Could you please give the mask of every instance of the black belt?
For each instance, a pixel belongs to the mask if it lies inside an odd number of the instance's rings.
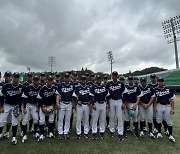
[[[123,98],[117,98],[113,99],[112,97],[112,100],[119,100]]]
[[[105,101],[94,101],[100,104],[104,104]]]
[[[60,101],[64,104],[70,104],[72,102],[70,101]]]
[[[165,105],[171,105],[169,104],[164,104],[160,103],[158,104]]]

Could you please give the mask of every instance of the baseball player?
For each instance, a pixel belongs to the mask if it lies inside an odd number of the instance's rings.
[[[125,77],[121,75],[119,78],[119,81],[125,85]]]
[[[60,84],[61,82],[61,78],[60,74],[57,73],[55,76],[55,80],[53,81],[57,84]]]
[[[157,80],[157,76],[155,74],[151,74],[150,76],[151,84],[150,82],[149,86],[154,89],[158,87]],[[157,113],[155,112],[153,112],[153,120],[154,128],[153,133],[155,133],[153,134],[158,133],[157,127],[157,123],[156,119],[157,117]],[[156,100],[155,99],[153,104],[154,105]]]
[[[149,132],[149,137],[153,139],[155,139],[155,137],[152,132],[153,113],[153,106],[155,95],[154,96],[154,91],[151,87],[147,85],[147,79],[143,77],[140,79],[141,85],[140,87],[139,85],[140,91],[141,89],[142,96],[140,98],[139,108],[140,118],[140,127],[141,131],[140,133],[140,137],[143,137],[144,135],[144,131],[145,121],[147,117]]]
[[[65,74],[64,82],[62,83],[58,86],[58,90],[60,97],[60,104],[58,106],[59,110],[58,127],[58,133],[59,135],[58,137],[61,141],[63,138],[63,134],[65,139],[69,139],[70,121],[70,120],[72,113],[72,96],[75,89],[74,83],[70,81],[70,74],[68,73]],[[65,124],[63,124],[63,120],[65,120]]]
[[[1,82],[0,85],[0,92],[2,89],[3,85],[11,82],[12,81],[12,77],[10,76],[12,76],[11,72],[8,71],[4,73],[4,80],[5,78],[4,82]],[[11,117],[11,112],[10,112],[7,118],[6,130],[3,137],[8,139],[9,137],[9,131],[11,127],[12,118]],[[3,104],[4,102],[4,96],[1,97],[0,95],[0,100]]]
[[[124,140],[123,135],[123,128],[122,113],[122,109],[124,109],[125,105],[122,101],[123,93],[124,93],[126,88],[125,88],[124,84],[123,84],[119,81],[118,80],[118,72],[114,71],[112,74],[112,81],[108,82],[106,86],[109,93],[108,100],[109,100],[108,103],[110,106],[110,137],[113,137],[115,132],[115,113],[118,120],[118,130],[119,140]]]
[[[41,72],[40,75],[40,85],[43,86],[46,84],[46,77],[45,73]]]
[[[109,107],[110,106],[106,105],[106,127],[108,130],[109,126],[110,112]],[[108,82],[108,77],[105,75],[103,78],[103,85],[106,86]]]
[[[26,75],[27,77],[27,81],[24,82],[23,85],[25,88],[31,85],[33,80],[33,74],[30,72],[29,71]],[[33,123],[33,119],[31,113],[30,115],[29,118],[30,116],[29,123],[29,132],[33,132],[34,131],[32,127]],[[20,123],[21,127],[21,131],[22,129],[22,119]],[[23,136],[23,133],[20,134]]]
[[[134,84],[135,86],[139,86],[139,78],[138,77],[134,77],[133,80],[134,80]]]
[[[39,136],[38,132],[37,134],[38,122],[39,118],[38,113],[37,97],[41,87],[39,84],[39,78],[38,76],[34,76],[32,85],[29,86],[25,88],[24,92],[22,96],[24,100],[23,99],[23,104],[22,121],[22,127],[23,133],[22,142],[24,143],[27,139],[27,125],[28,119],[31,113],[33,119],[34,125],[34,135],[37,139]]]
[[[20,77],[19,73],[15,73],[17,72],[13,73],[13,78],[12,83],[8,83],[6,84],[2,87],[1,96],[4,95],[5,99],[5,100],[4,104],[1,104],[0,111],[0,139],[2,136],[2,132],[4,124],[4,122],[6,122],[8,116],[11,111],[12,121],[12,139],[11,141],[13,145],[17,144],[16,134],[17,132],[18,122],[19,108],[19,104],[23,103],[22,102],[21,96],[24,91],[24,87],[19,82],[19,77]]]
[[[161,129],[161,125],[163,117],[164,117],[168,127],[169,135],[169,140],[173,142],[175,142],[175,138],[172,135],[172,129],[173,131],[172,122],[172,116],[174,113],[174,99],[176,98],[175,95],[172,90],[166,87],[164,83],[164,79],[163,78],[159,78],[158,81],[158,86],[155,90],[156,102],[155,106],[155,110],[157,113],[157,122],[158,130],[157,139],[162,138]]]
[[[77,134],[76,138],[79,139],[80,139],[81,135],[81,122],[84,114],[84,137],[88,139],[90,137],[88,136],[89,130],[89,120],[90,104],[91,100],[90,93],[90,88],[86,83],[86,76],[81,76],[80,81],[81,85],[75,88],[75,90],[73,94],[73,98],[76,103],[77,101],[76,112],[77,110],[77,115],[76,130],[76,134]]]
[[[57,89],[55,86],[52,86],[53,81],[53,77],[49,76],[47,79],[47,83],[41,88],[39,93],[37,97],[39,100],[38,104],[39,110],[39,114],[40,118],[39,122],[40,132],[40,138],[39,136],[38,141],[42,141],[45,137],[44,136],[44,132],[45,116],[48,115],[49,117],[48,133],[48,137],[50,138],[54,137],[53,131],[54,113],[54,105],[57,103],[59,103],[59,97]]]
[[[137,139],[139,139],[138,126],[138,117],[137,119],[138,111],[138,105],[140,100],[141,92],[139,88],[140,87],[135,86],[133,82],[133,78],[134,77],[130,76],[128,78],[128,85],[126,85],[127,91],[128,92],[124,93],[124,97],[123,99],[125,102],[126,106],[125,113],[124,130],[124,136],[127,137],[127,125],[129,120],[130,122],[130,114],[129,112],[133,111],[135,115],[132,117],[133,123],[135,130],[135,135]]]
[[[102,80],[101,76],[98,75],[96,78],[96,84],[91,87],[90,90],[90,94],[93,98],[92,105],[93,110],[92,113],[93,117],[92,126],[92,139],[96,140],[97,138],[97,130],[98,118],[99,120],[99,130],[101,139],[104,139],[105,125],[106,109],[106,103],[107,105],[106,97],[108,93],[107,89],[106,88],[102,83],[101,85]]]

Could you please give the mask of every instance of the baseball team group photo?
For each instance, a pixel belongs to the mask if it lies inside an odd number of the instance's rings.
[[[21,0],[0,0],[0,7],[0,154],[30,154],[35,153],[44,154],[48,153],[55,154],[59,153],[76,154],[102,154],[157,154],[180,154],[180,76],[179,57],[180,23],[179,0],[97,0],[33,0],[29,1]]]

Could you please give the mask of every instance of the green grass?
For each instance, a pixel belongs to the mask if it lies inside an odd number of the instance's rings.
[[[59,141],[57,138],[53,139],[46,138],[41,142],[37,142],[35,138],[31,137],[33,135],[28,133],[28,141],[23,144],[18,132],[18,141],[17,145],[11,145],[10,140],[5,140],[7,139],[0,140],[0,154],[30,154],[35,153],[44,154],[49,153],[53,154],[56,153],[67,154],[78,153],[78,154],[82,153],[86,154],[101,153],[105,154],[107,153],[120,154],[118,153],[139,154],[152,154],[157,153],[162,154],[160,153],[167,154],[176,154],[180,152],[180,119],[179,121],[180,113],[180,96],[176,101],[175,109],[176,113],[173,117],[174,131],[174,136],[176,140],[176,144],[169,141],[167,136],[163,135],[163,138],[160,140],[157,139],[153,140],[149,138],[146,133],[144,138],[138,141],[133,134],[129,134],[127,139],[123,141],[119,141],[117,133],[114,138],[109,138],[109,133],[107,130],[106,133],[105,140],[101,140],[98,135],[98,139],[95,141],[91,139],[85,139],[83,136],[80,140],[76,140],[75,135],[75,123],[73,131],[70,136],[70,140],[65,140]]]

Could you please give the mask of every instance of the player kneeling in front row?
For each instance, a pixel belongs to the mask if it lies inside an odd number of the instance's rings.
[[[141,81],[141,85],[140,88],[142,96],[140,98],[139,108],[140,118],[140,128],[141,130],[140,135],[141,139],[144,135],[144,131],[145,121],[147,117],[149,132],[149,137],[153,139],[155,139],[155,137],[152,132],[153,113],[153,103],[155,98],[154,91],[151,87],[147,85],[147,81],[146,78],[143,77],[139,80]]]
[[[47,81],[46,85],[41,88],[39,93],[37,97],[39,99],[39,103],[38,106],[40,107],[39,114],[40,118],[39,122],[40,132],[40,138],[39,136],[38,141],[42,141],[45,137],[44,136],[44,132],[45,116],[47,115],[49,116],[48,133],[48,137],[50,138],[54,137],[53,132],[54,113],[54,105],[58,103],[59,103],[59,96],[57,90],[58,89],[54,86],[52,86],[53,78],[54,77],[49,76],[47,80]]]
[[[39,109],[38,111],[37,97],[40,90],[41,86],[39,86],[39,79],[36,75],[34,78],[33,76],[33,85],[31,85],[25,88],[24,92],[22,96],[24,98],[23,103],[23,107],[24,107],[22,115],[22,129],[23,133],[22,142],[24,143],[27,139],[27,125],[28,119],[31,113],[33,119],[34,125],[34,135],[37,139],[39,136],[39,134],[37,132],[38,126],[38,122],[39,118],[38,113]]]
[[[58,91],[60,95],[60,104],[57,104],[57,108],[59,108],[58,125],[58,135],[59,133],[58,139],[62,140],[64,136],[65,139],[69,139],[70,121],[70,120],[72,113],[72,96],[75,88],[73,83],[71,82],[70,81],[70,74],[68,73],[65,74],[64,82],[59,85],[58,87]],[[65,121],[65,125],[64,123],[63,121]]]
[[[138,111],[138,106],[140,99],[141,95],[141,91],[140,91],[139,87],[138,87],[134,85],[133,84],[133,77],[129,76],[128,79],[128,85],[126,85],[127,91],[126,93],[125,91],[123,98],[124,96],[123,101],[125,102],[126,106],[125,113],[124,130],[124,136],[127,137],[127,127],[130,120],[131,115],[132,116],[133,124],[135,128],[135,135],[137,139],[141,138],[139,137],[138,128],[138,117],[137,119]]]
[[[92,139],[96,140],[97,138],[97,130],[98,118],[99,120],[99,126],[100,126],[99,130],[101,139],[104,139],[105,126],[106,110],[106,103],[107,105],[106,97],[108,93],[108,92],[105,86],[101,84],[102,79],[101,76],[97,76],[96,79],[96,84],[93,85],[90,90],[90,95],[93,97],[92,102],[92,106],[93,110],[92,112],[93,116],[92,127]]]
[[[9,113],[11,113],[12,121],[12,141],[11,141],[13,145],[17,144],[16,134],[17,134],[18,123],[19,107],[19,106],[22,102],[22,101],[21,97],[24,90],[24,88],[19,82],[19,73],[14,73],[12,83],[8,83],[6,84],[2,87],[1,96],[4,95],[5,99],[5,103],[0,105],[0,139],[3,135],[2,132],[4,124],[7,120]]]
[[[158,86],[155,90],[155,94],[157,101],[157,103],[155,105],[155,110],[157,113],[157,121],[158,131],[157,138],[162,138],[161,129],[161,125],[163,117],[164,117],[166,122],[168,126],[169,136],[169,140],[173,142],[175,142],[175,140],[173,136],[172,135],[172,128],[173,130],[172,123],[172,114],[174,114],[174,103],[175,95],[172,90],[171,90],[165,86],[163,78],[159,78],[158,81]]]

